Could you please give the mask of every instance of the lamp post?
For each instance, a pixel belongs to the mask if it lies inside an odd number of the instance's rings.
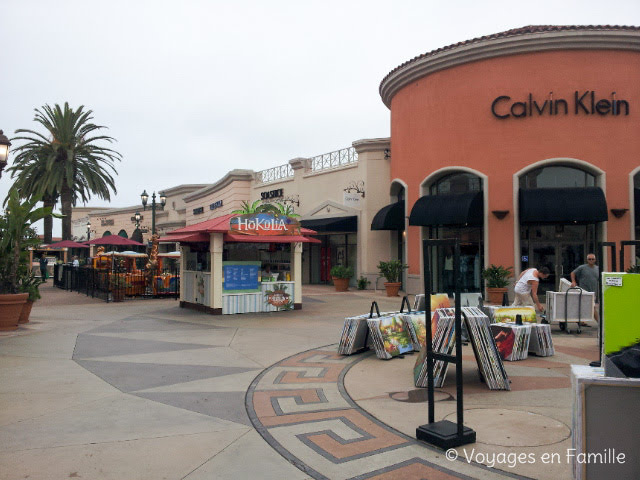
[[[9,148],[11,144],[8,138],[4,135],[2,130],[0,130],[0,179],[2,174],[2,170],[6,167],[8,159],[9,152]]]
[[[141,215],[139,211],[136,211],[134,215],[136,229],[140,229],[140,225]]]
[[[151,231],[152,236],[156,234],[155,222],[156,210],[157,206],[156,201],[156,194],[157,193],[153,192],[152,197],[151,207],[152,215],[152,233]],[[149,196],[145,189],[141,195],[142,204],[143,206],[143,210],[146,210],[146,207]],[[160,209],[163,209],[166,203],[166,197],[162,191],[159,195],[160,203]]]
[[[87,229],[87,241],[91,240],[90,239],[90,232],[91,224],[89,220],[86,225]]]

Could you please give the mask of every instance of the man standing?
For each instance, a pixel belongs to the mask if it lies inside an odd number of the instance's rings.
[[[543,267],[539,270],[533,267],[522,272],[516,283],[514,290],[515,292],[515,300],[512,306],[528,306],[535,305],[536,309],[541,312],[543,311],[543,307],[540,303],[537,294],[540,279],[547,279],[550,273],[548,267]]]
[[[587,256],[587,263],[579,266],[570,273],[571,281],[571,287],[579,286],[581,288],[586,291],[595,293],[594,319],[599,320],[598,311],[598,288],[599,268],[596,264],[596,255],[590,252]]]
[[[41,276],[43,283],[46,283],[47,273],[47,266],[48,262],[44,254],[43,253],[39,260],[39,264]]]

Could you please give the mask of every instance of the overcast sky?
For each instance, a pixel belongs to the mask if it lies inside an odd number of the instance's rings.
[[[118,140],[114,147],[123,155],[116,178],[117,192],[110,205],[116,207],[139,204],[141,190],[156,191],[182,184],[215,182],[233,168],[260,170],[287,163],[292,158],[313,156],[350,146],[355,139],[389,137],[389,112],[378,95],[379,82],[392,69],[415,56],[454,43],[522,26],[547,24],[640,25],[640,0],[512,1],[406,1],[202,0],[165,1],[121,0],[4,0],[0,8],[0,128],[11,138],[17,128],[39,129],[33,120],[34,108],[68,101],[73,108],[83,105],[94,112],[94,123],[108,127],[107,134]],[[0,180],[0,199],[4,199],[12,181],[5,172]],[[54,235],[60,235],[60,220],[55,221]],[[106,202],[96,199],[89,206],[104,206]]]

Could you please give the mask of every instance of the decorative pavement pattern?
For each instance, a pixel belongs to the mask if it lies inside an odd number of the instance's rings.
[[[272,447],[291,463],[311,477],[318,479],[426,479],[433,480],[523,478],[460,460],[453,464],[444,457],[443,452],[422,444],[382,423],[357,406],[346,393],[343,384],[346,371],[366,355],[345,357],[337,354],[335,345],[300,353],[279,362],[265,370],[228,348],[235,329],[170,320],[149,315],[140,315],[113,322],[78,335],[72,357],[75,362],[124,393],[226,421],[254,427]],[[255,378],[247,391],[237,388],[243,378]]]
[[[476,464],[468,464],[461,460],[453,463],[446,459],[442,451],[436,450],[385,425],[357,406],[346,393],[343,384],[344,377],[350,367],[362,359],[363,355],[345,357],[338,354],[333,346],[303,352],[283,360],[262,372],[251,384],[246,397],[246,405],[249,416],[255,427],[265,440],[291,463],[315,479],[383,480],[401,478],[405,480],[421,479],[438,480],[481,478],[523,478]]]
[[[244,374],[254,376],[263,369],[257,365],[251,365],[239,358],[234,358],[233,350],[226,348],[232,329],[209,325],[193,324],[148,316],[137,316],[114,322],[78,335],[72,359],[78,364],[121,391],[135,396],[235,423],[251,426],[244,405],[245,390],[235,391],[227,386],[232,379]],[[178,340],[182,335],[199,339],[200,343],[183,343]]]

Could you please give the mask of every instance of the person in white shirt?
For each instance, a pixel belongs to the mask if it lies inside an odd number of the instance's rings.
[[[75,267],[79,267],[79,261],[77,256],[74,256],[73,259],[72,266]]]
[[[546,279],[550,274],[548,267],[542,267],[541,269],[531,268],[524,271],[520,274],[515,286],[515,299],[513,305],[516,306],[530,306],[535,305],[536,309],[541,312],[545,309],[543,307],[540,303],[537,294],[540,279]]]

